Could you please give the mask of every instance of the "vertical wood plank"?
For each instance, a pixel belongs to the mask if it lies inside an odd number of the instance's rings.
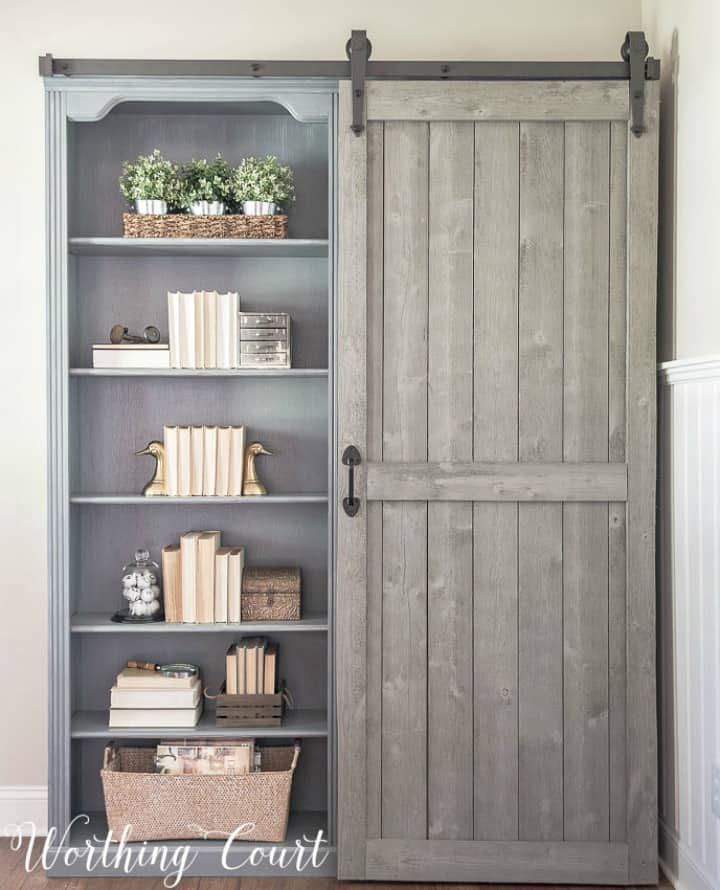
[[[558,840],[563,837],[562,670],[562,504],[519,504],[518,509],[518,569],[519,839]],[[562,123],[521,123],[520,130],[519,402],[519,461],[544,461],[562,460],[563,240],[563,165],[564,127]]]
[[[363,879],[365,874],[366,798],[367,779],[366,758],[366,558],[367,538],[366,515],[363,509],[354,517],[348,517],[340,506],[337,511],[336,642],[338,738],[338,761],[341,765],[338,776],[338,876],[344,879]],[[366,133],[356,136],[350,129],[352,116],[350,83],[344,81],[340,86],[339,127],[339,161],[338,352],[342,358],[338,365],[337,394],[338,447],[340,455],[348,444],[356,445],[362,455],[366,455],[366,319],[366,252],[367,218],[366,195],[367,158]],[[356,493],[362,498],[365,484],[363,464],[355,472]],[[339,505],[346,494],[346,475],[341,473],[337,496]]]
[[[611,462],[625,462],[626,311],[627,239],[627,128],[623,122],[611,122],[610,127],[610,221],[609,315],[608,458]],[[626,653],[625,590],[626,542],[625,503],[609,503],[608,610],[608,653],[610,816],[609,836],[611,841],[621,841],[626,839]]]
[[[427,503],[383,503],[383,555],[382,834],[388,838],[425,838],[427,834]],[[428,124],[414,122],[386,122],[385,127],[384,158],[384,351],[383,374],[383,457],[389,461],[427,460],[428,353],[427,348],[428,298]]]
[[[473,460],[478,461],[517,461],[518,450],[518,286],[519,123],[485,122],[475,124],[474,317],[474,367]],[[474,571],[474,838],[482,840],[512,840],[518,838],[517,540],[517,504],[474,503]]]
[[[630,856],[628,881],[632,882],[653,881],[657,875],[657,754],[655,686],[655,574],[654,551],[655,534],[656,382],[655,375],[656,353],[655,323],[656,319],[658,152],[659,82],[646,82],[645,132],[637,138],[628,130],[628,326],[626,452],[628,468],[627,537],[627,772],[628,778],[627,835]]]
[[[367,126],[367,344],[367,461],[382,461],[382,421],[383,399],[382,393],[383,321],[383,154],[384,123],[372,121]],[[382,685],[382,502],[367,502],[367,685],[372,692],[367,699],[367,838],[381,838],[382,757],[381,746],[376,742],[382,735],[382,700],[379,691]]]
[[[473,727],[472,694],[473,611],[472,604],[473,542],[472,503],[436,501],[428,503],[428,837],[442,839],[471,839],[473,835]],[[430,127],[429,162],[428,459],[434,461],[472,461],[473,444],[473,195],[469,185],[473,178],[474,128],[472,123],[431,122]]]
[[[608,636],[608,507],[604,504],[567,503],[563,505],[563,534],[564,836],[566,840],[600,841],[609,839]],[[609,125],[604,122],[566,122],[565,129],[564,352],[563,459],[567,461],[608,460],[609,178]]]

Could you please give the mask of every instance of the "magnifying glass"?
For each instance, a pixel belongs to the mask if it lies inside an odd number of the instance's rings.
[[[199,668],[194,665],[186,663],[180,663],[158,664],[150,662],[127,661],[127,668],[143,670],[161,673],[164,677],[181,678],[186,678],[195,676],[199,674]]]

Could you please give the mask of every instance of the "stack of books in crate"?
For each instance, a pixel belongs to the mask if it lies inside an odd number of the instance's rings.
[[[125,667],[118,675],[110,693],[111,702],[109,721],[109,728],[189,728],[197,725],[203,710],[201,676],[181,677],[167,676],[159,671]]]

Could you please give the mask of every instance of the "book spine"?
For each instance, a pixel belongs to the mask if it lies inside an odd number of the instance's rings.
[[[163,431],[163,437],[165,457],[165,492],[167,496],[178,496],[178,430],[176,426],[164,426]]]
[[[190,475],[190,494],[193,496],[201,496],[203,493],[203,488],[204,466],[203,462],[204,446],[204,428],[200,426],[194,426],[190,428],[191,439],[190,448],[190,460],[191,464]]]
[[[217,301],[218,295],[216,291],[204,292],[204,368],[211,369],[217,368]]]
[[[170,545],[163,548],[162,553],[163,585],[165,622],[170,623],[182,623],[182,580],[180,547],[176,545]]]
[[[215,557],[215,579],[214,602],[214,613],[215,623],[227,623],[228,617],[228,552],[218,552]]]
[[[196,291],[193,293],[194,307],[195,329],[195,367],[201,369],[205,369],[204,352],[205,339],[204,328],[204,291]]]
[[[245,447],[245,426],[231,427],[230,458],[228,493],[231,496],[241,496],[243,485],[243,471]]]
[[[218,295],[217,315],[216,319],[217,323],[217,339],[216,343],[217,357],[217,367],[223,369],[230,369],[229,340],[229,320],[228,299],[229,295],[225,292]]]
[[[202,494],[206,496],[212,496],[216,495],[216,473],[217,451],[217,427],[213,426],[205,426],[204,431],[203,464],[203,477]]]
[[[179,426],[177,430],[178,476],[178,495],[185,497],[190,496],[191,492],[191,435],[189,427]]]
[[[218,427],[217,432],[216,484],[216,495],[221,496],[227,496],[229,492],[230,446],[231,448],[231,431],[229,427]]]
[[[170,368],[182,368],[181,351],[180,320],[180,296],[179,292],[168,292],[168,333],[170,357]]]
[[[182,623],[197,623],[196,587],[197,565],[197,533],[192,532],[181,536],[180,542],[181,560],[182,613]]]
[[[234,548],[231,552],[229,557],[228,578],[228,622],[233,623],[239,623],[241,620],[241,602],[242,580],[244,561],[244,548]]]
[[[194,293],[179,293],[180,315],[180,358],[182,368],[193,369],[197,368],[195,349],[195,316]]]
[[[240,362],[239,323],[239,293],[230,293],[230,322],[229,320],[230,351],[229,359],[231,368],[240,368]]]

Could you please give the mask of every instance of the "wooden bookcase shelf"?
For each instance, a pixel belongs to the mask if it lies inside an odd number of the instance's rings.
[[[244,735],[262,738],[325,738],[328,734],[328,725],[326,711],[316,709],[304,709],[286,710],[282,724],[278,727],[265,726],[254,729],[250,727],[236,728],[216,727],[214,710],[207,707],[196,727],[191,728],[175,729],[160,728],[124,729],[109,729],[108,724],[108,710],[87,710],[77,711],[73,714],[71,736],[77,739],[156,739],[160,737],[177,738],[230,738]]]
[[[126,377],[143,377],[182,378],[191,377],[195,379],[232,378],[274,379],[279,378],[296,379],[313,378],[326,379],[330,373],[327,368],[312,368],[270,369],[265,370],[247,369],[206,369],[202,370],[190,369],[95,368],[83,367],[74,367],[69,370],[70,377],[102,378],[107,377],[119,378]]]
[[[69,252],[78,256],[184,256],[265,257],[270,258],[293,257],[328,257],[328,239],[240,239],[156,238],[88,237],[69,238]]]
[[[318,875],[335,873],[334,528],[333,482],[335,362],[335,179],[336,85],[294,82],[283,87],[263,81],[222,85],[227,101],[216,102],[207,81],[178,83],[176,102],[158,101],[153,78],[122,78],[88,90],[82,78],[48,79],[49,229],[50,502],[51,646],[49,821],[61,834],[76,815],[91,814],[89,825],[74,824],[71,845],[105,833],[100,769],[104,745],[112,739],[153,744],[160,738],[230,738],[249,734],[284,745],[300,738],[302,751],[293,786],[287,849],[322,829],[331,853]],[[276,155],[296,171],[297,200],[289,210],[290,239],[128,239],[121,237],[123,203],[116,184],[122,162],[156,146],[177,162],[221,153],[234,165],[246,156]],[[161,548],[192,528],[221,529],[224,544],[245,545],[250,565],[300,565],[303,575],[302,617],[299,621],[226,624],[117,624],[109,618],[120,605],[120,572],[137,547],[147,547],[158,562]],[[287,711],[281,727],[216,728],[211,703],[195,729],[109,729],[109,688],[127,658],[199,664],[205,686],[216,690],[223,678],[226,648],[242,636],[260,634],[278,643],[280,675],[292,692],[295,708]],[[104,342],[113,323],[124,323],[134,331],[155,323],[167,340],[167,290],[238,290],[244,311],[289,312],[293,327],[293,369],[98,369],[90,367],[92,343]],[[273,453],[259,468],[269,496],[146,498],[140,493],[152,470],[152,461],[134,455],[167,424],[245,424],[249,438],[261,440]],[[197,857],[190,875],[222,876],[221,841],[189,840]],[[83,875],[83,863],[67,864],[59,856],[51,874],[64,877]],[[236,870],[236,876],[287,875],[279,865]],[[159,876],[156,865],[137,874]],[[118,99],[106,104],[107,89]]]
[[[98,612],[83,612],[74,614],[71,619],[71,632],[77,633],[165,634],[204,633],[233,633],[239,635],[292,633],[307,632],[328,632],[328,614],[305,614],[299,620],[291,621],[256,622],[205,624],[155,622],[151,623],[121,623],[112,621],[108,613]]]
[[[237,497],[231,496],[215,497],[211,496],[175,497],[146,497],[140,494],[110,493],[106,494],[90,493],[77,493],[71,495],[70,502],[74,504],[99,505],[123,505],[140,504],[148,506],[199,505],[256,507],[270,504],[287,505],[314,504],[324,504],[328,502],[328,495],[322,493],[280,494],[257,497]]]

